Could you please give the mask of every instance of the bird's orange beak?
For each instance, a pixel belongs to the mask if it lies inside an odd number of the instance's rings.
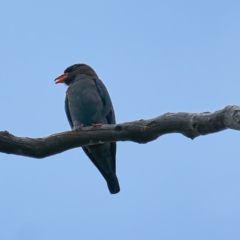
[[[59,83],[64,83],[67,78],[68,78],[68,74],[66,73],[63,74],[59,76],[54,80],[56,84]]]

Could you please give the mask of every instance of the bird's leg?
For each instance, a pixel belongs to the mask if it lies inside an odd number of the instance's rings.
[[[94,124],[96,123],[92,123],[92,127],[94,127],[92,129],[96,128],[102,126],[102,125],[103,124],[99,123]]]
[[[73,131],[82,131],[82,127],[84,127],[84,125],[82,124],[79,126],[77,126],[73,128]]]

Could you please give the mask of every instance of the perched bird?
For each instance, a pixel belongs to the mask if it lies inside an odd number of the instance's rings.
[[[115,115],[111,100],[107,90],[104,84],[98,77],[95,71],[89,66],[85,64],[74,64],[66,69],[63,74],[55,79],[55,83],[64,83],[69,86],[66,93],[65,104],[65,110],[70,125],[73,130],[80,128],[83,126],[97,126],[103,124],[116,124]],[[107,143],[83,147],[83,150],[104,177],[107,183],[110,193],[113,194],[118,193],[120,189],[116,173],[116,145],[115,141],[110,143]]]

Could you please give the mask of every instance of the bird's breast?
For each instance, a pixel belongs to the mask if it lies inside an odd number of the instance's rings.
[[[67,91],[68,104],[70,114],[74,125],[79,125],[79,124],[87,126],[91,125],[93,123],[104,123],[104,116],[102,116],[103,103],[97,89],[94,81],[92,80],[86,79],[88,80],[81,80],[76,82],[72,85],[71,85]]]

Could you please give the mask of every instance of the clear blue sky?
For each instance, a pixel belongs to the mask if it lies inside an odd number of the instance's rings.
[[[54,85],[54,79],[67,67],[75,63],[86,63],[93,67],[108,88],[115,108],[118,123],[155,117],[166,112],[191,112],[214,111],[231,104],[239,105],[240,71],[240,1],[162,1],[129,1],[101,1],[1,1],[0,6],[1,11],[0,20],[1,41],[0,50],[1,87],[0,92],[0,130],[7,130],[15,135],[25,137],[42,137],[70,129],[64,111],[65,85]],[[240,239],[240,150],[239,145],[240,133],[231,129],[219,133],[197,138],[193,141],[179,134],[166,135],[153,142],[143,145],[127,142],[118,142],[117,161],[117,172],[121,187],[121,192],[114,196],[109,194],[105,181],[80,148],[72,150],[40,160],[0,153],[0,240],[69,240],[82,239],[131,240],[135,239],[168,240],[203,240]]]

